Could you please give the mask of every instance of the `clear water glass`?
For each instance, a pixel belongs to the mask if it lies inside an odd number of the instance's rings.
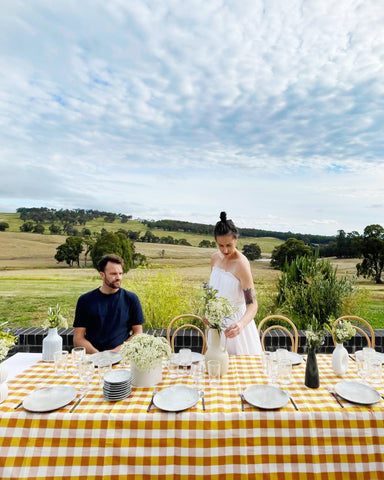
[[[71,355],[72,363],[74,367],[74,373],[78,373],[79,365],[81,361],[82,361],[84,357],[85,359],[86,351],[85,347],[73,347],[71,351]]]
[[[85,358],[80,362],[79,367],[79,373],[80,379],[84,384],[81,390],[85,390],[89,388],[90,383],[94,376],[95,371],[94,369],[94,365],[93,361],[90,360]]]
[[[98,365],[98,371],[99,385],[102,386],[104,385],[104,377],[106,373],[112,370],[112,363],[106,363]]]
[[[183,348],[179,350],[179,358],[180,364],[183,368],[185,377],[187,374],[188,376],[188,370],[191,366],[192,362],[192,353],[191,349],[185,348]]]
[[[205,370],[203,361],[198,361],[200,362],[193,363],[191,367],[192,375],[194,386],[195,389],[200,390],[201,383],[203,379],[204,374],[204,370]]]
[[[363,351],[359,351],[355,354],[357,373],[363,382],[367,382],[368,372],[368,358],[365,352]]]
[[[172,353],[167,365],[168,365],[168,372],[171,379],[177,379],[179,375],[179,365],[180,363],[179,358],[179,354],[177,353]]]
[[[57,375],[64,375],[67,373],[68,357],[68,352],[69,351],[61,350],[54,353],[54,357],[55,373]]]
[[[217,360],[210,360],[207,362],[208,374],[210,386],[217,386],[219,385],[220,377],[220,362]]]
[[[291,384],[292,372],[292,363],[290,359],[288,358],[281,358],[279,359],[278,360],[278,366],[279,382],[284,385],[288,385]]]
[[[278,383],[279,375],[279,364],[277,354],[276,352],[271,352],[268,363],[268,372],[269,380],[271,384],[276,384]]]
[[[376,356],[374,357],[368,357],[368,378],[370,382],[377,385],[381,385],[382,381],[382,370],[383,368],[381,359]]]

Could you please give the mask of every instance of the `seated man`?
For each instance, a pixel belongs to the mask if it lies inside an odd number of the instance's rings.
[[[136,294],[120,288],[123,272],[123,260],[117,255],[112,254],[103,256],[99,262],[98,267],[103,283],[101,287],[80,296],[77,303],[74,324],[74,346],[84,346],[89,354],[107,350],[119,351],[122,344],[133,335],[142,333],[142,325],[145,321],[140,302]]]

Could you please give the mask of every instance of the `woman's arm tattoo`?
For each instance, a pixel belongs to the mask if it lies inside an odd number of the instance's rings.
[[[245,303],[248,305],[249,304],[255,303],[256,299],[256,296],[255,291],[253,288],[249,288],[245,290],[243,290],[245,299]]]

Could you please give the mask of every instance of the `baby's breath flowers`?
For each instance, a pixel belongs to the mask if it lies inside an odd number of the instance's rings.
[[[47,318],[43,323],[41,326],[44,329],[55,328],[57,327],[68,328],[68,324],[66,318],[65,319],[61,313],[61,309],[59,305],[57,303],[56,307],[49,307],[48,310],[48,314]]]
[[[343,320],[335,324],[334,323],[327,327],[330,332],[337,343],[343,343],[351,339],[356,333],[356,331],[350,321]]]
[[[204,318],[207,324],[210,328],[217,329],[219,333],[221,333],[222,325],[225,318],[231,316],[234,310],[232,306],[226,298],[222,297],[217,297],[217,290],[213,289],[205,280],[203,284],[204,295],[201,300],[201,306],[199,310],[199,315]]]
[[[120,350],[121,357],[125,361],[129,360],[133,362],[140,371],[148,371],[157,366],[163,357],[169,359],[171,355],[171,348],[167,340],[162,337],[157,337],[147,334],[139,334],[134,336],[131,340],[124,342]]]
[[[312,349],[316,349],[324,343],[324,339],[326,331],[324,327],[314,318],[312,322],[308,326],[307,330],[305,330],[305,333],[307,341],[308,348]]]
[[[7,357],[9,349],[17,342],[18,338],[8,331],[0,331],[0,362],[1,362]]]

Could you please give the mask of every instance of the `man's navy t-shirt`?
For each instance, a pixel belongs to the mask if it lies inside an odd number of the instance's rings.
[[[111,294],[103,294],[100,289],[96,289],[80,296],[77,303],[74,323],[74,327],[85,327],[86,331],[85,338],[90,341],[95,348],[101,351],[112,349],[121,344],[128,339],[133,325],[143,324],[145,321],[140,302],[136,294],[121,288],[115,293]]]

